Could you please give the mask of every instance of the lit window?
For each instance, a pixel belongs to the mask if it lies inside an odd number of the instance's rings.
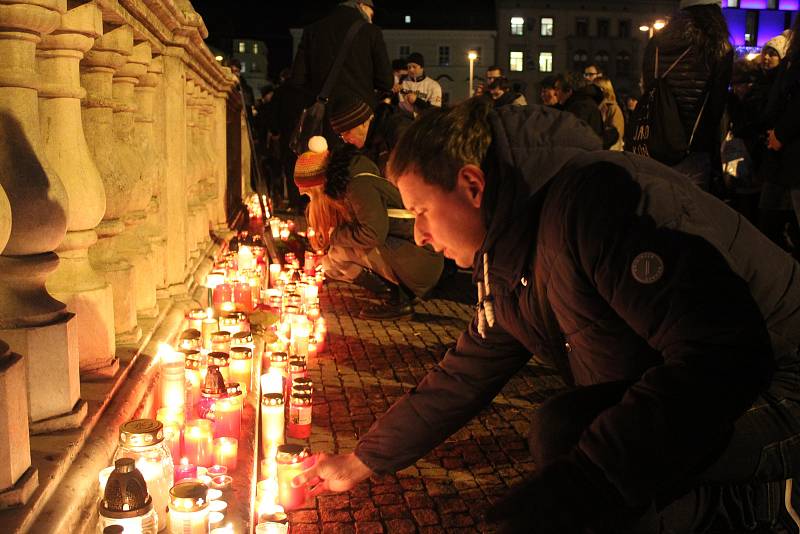
[[[553,35],[554,23],[553,18],[541,18],[540,23],[540,35],[544,37],[552,37]]]
[[[259,47],[258,43],[253,43],[253,52],[254,54],[258,54],[259,52]]]
[[[406,24],[410,24],[411,22],[411,16],[409,15],[405,15],[404,19]]]
[[[524,34],[524,19],[521,17],[512,17],[510,20],[510,24],[511,34],[520,36]]]
[[[244,53],[246,50],[246,43],[240,41],[238,44],[238,49],[240,53]]]
[[[450,46],[438,46],[438,64],[441,66],[446,66],[450,64]]]
[[[510,51],[509,60],[509,70],[512,71],[519,72],[523,71],[524,60],[524,56],[522,51]]]
[[[539,72],[553,72],[553,52],[539,52]]]
[[[398,50],[399,52],[399,57],[404,59],[408,57],[411,53],[411,49],[410,45],[400,45]]]

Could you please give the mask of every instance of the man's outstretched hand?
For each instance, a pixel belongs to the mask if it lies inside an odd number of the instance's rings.
[[[353,453],[337,455],[332,455],[321,453],[315,457],[314,465],[293,479],[292,483],[294,487],[307,486],[308,496],[312,497],[327,491],[336,492],[342,492],[350,490],[358,484],[372,475],[373,471],[368,467]]]

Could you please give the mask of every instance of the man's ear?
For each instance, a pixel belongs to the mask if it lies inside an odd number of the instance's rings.
[[[457,177],[457,186],[467,197],[470,204],[476,208],[480,208],[482,202],[485,185],[485,176],[483,171],[479,166],[472,164],[465,164],[459,171]]]

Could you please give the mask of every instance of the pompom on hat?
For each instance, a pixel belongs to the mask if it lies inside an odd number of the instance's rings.
[[[314,136],[309,141],[309,151],[305,152],[298,157],[295,165],[294,176],[294,181],[298,188],[307,188],[324,185],[326,180],[326,176],[329,154],[327,142],[323,136]]]

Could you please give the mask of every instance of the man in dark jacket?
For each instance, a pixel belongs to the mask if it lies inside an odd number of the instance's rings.
[[[305,28],[293,65],[291,83],[296,86],[305,88],[313,97],[319,94],[322,88],[351,25],[358,20],[364,19],[371,23],[373,12],[373,0],[348,0],[335,8],[330,15]],[[381,30],[370,23],[361,28],[353,40],[330,97],[349,93],[357,95],[374,109],[377,103],[375,92],[390,93],[393,85],[393,74]]]
[[[561,110],[570,112],[590,126],[598,136],[602,137],[604,128],[602,116],[598,107],[602,99],[602,92],[594,85],[586,81],[582,77],[572,73],[557,76],[555,83],[556,92]]]
[[[374,473],[389,473],[412,464],[475,416],[534,354],[550,360],[576,388],[550,400],[534,413],[529,445],[539,471],[493,511],[516,533],[627,532],[635,523],[641,532],[702,532],[701,525],[729,526],[729,532],[741,532],[776,521],[786,479],[800,475],[800,375],[800,267],[732,209],[688,183],[684,176],[652,160],[626,153],[598,151],[599,141],[570,115],[537,106],[480,110],[489,104],[474,99],[446,113],[422,117],[404,133],[388,165],[407,209],[416,215],[416,243],[430,244],[463,267],[471,266],[481,297],[476,318],[440,362],[362,436],[353,454],[324,455],[295,482],[319,481],[316,490],[344,491]]]

